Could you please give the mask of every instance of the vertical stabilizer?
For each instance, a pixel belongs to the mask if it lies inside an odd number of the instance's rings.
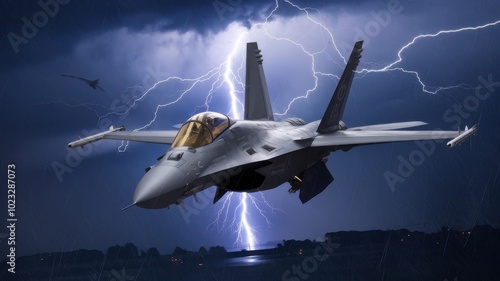
[[[247,43],[246,72],[245,101],[244,120],[274,120],[273,113],[271,107],[266,81],[262,64],[262,56],[256,42]]]
[[[330,102],[317,130],[318,133],[325,133],[338,131],[340,127],[339,123],[342,117],[354,75],[355,75],[355,71],[361,57],[362,47],[363,41],[356,42],[345,68],[340,80]]]

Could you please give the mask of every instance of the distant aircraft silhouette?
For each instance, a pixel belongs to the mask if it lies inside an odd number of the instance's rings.
[[[85,82],[86,83],[95,90],[97,88],[104,92],[105,92],[103,88],[99,86],[99,79],[94,80],[90,80],[83,78],[75,76],[62,74],[61,76],[77,79]]]

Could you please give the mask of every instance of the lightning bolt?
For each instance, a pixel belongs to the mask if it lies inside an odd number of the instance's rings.
[[[238,224],[237,237],[236,242],[243,241],[242,232],[244,232],[246,236],[246,244],[251,251],[255,249],[256,240],[254,234],[254,229],[251,227],[248,216],[249,215],[248,210],[248,204],[247,199],[250,195],[246,193],[241,193],[240,198],[240,203],[237,208],[241,208],[240,217],[240,223]]]
[[[403,68],[399,67],[393,67],[403,61],[402,54],[405,50],[412,46],[417,40],[425,38],[434,38],[446,34],[458,33],[460,32],[478,30],[494,26],[500,23],[500,20],[498,20],[493,22],[481,25],[470,27],[464,27],[456,29],[442,30],[435,33],[423,34],[414,37],[410,42],[405,45],[398,51],[397,55],[397,59],[384,67],[377,69],[363,69],[357,72],[360,73],[374,73],[394,71],[399,71],[405,73],[414,75],[421,86],[423,92],[431,94],[435,94],[442,90],[447,90],[457,88],[470,89],[474,89],[472,85],[462,84],[447,86],[443,86],[435,87],[435,90],[427,90],[431,87],[425,85],[417,71],[407,70]]]
[[[176,98],[171,101],[157,105],[153,118],[147,123],[135,130],[141,130],[149,128],[156,120],[159,110],[177,103],[193,90],[197,85],[211,81],[211,86],[205,98],[205,103],[195,108],[195,113],[198,108],[208,109],[214,93],[223,86],[227,87],[227,91],[230,107],[228,114],[236,119],[240,118],[240,112],[243,106],[237,95],[244,92],[244,84],[240,76],[240,71],[243,66],[243,55],[239,68],[235,70],[235,59],[247,34],[261,27],[265,35],[273,40],[286,42],[300,49],[310,60],[311,64],[310,71],[313,78],[313,83],[304,93],[293,98],[282,112],[274,113],[278,116],[285,116],[297,101],[307,98],[317,90],[320,77],[339,79],[338,75],[317,70],[316,63],[318,55],[326,55],[331,58],[326,52],[329,42],[342,63],[330,60],[341,68],[346,64],[346,59],[341,53],[334,39],[333,33],[320,20],[321,14],[318,9],[296,5],[288,0],[275,0],[275,4],[262,22],[255,23],[245,32],[238,35],[231,51],[220,65],[211,69],[204,74],[194,78],[185,78],[174,76],[157,82],[151,87],[146,90],[138,97],[133,97],[127,101],[120,112],[114,111],[99,115],[93,104],[65,105],[70,106],[83,106],[95,112],[99,119],[112,115],[123,116],[130,113],[133,108],[140,102],[144,100],[162,84],[174,81],[182,82],[187,85]],[[272,208],[261,193],[261,201],[251,194],[241,193],[238,198],[229,192],[222,200],[220,208],[217,212],[216,219],[208,226],[217,227],[219,231],[230,228],[234,229],[234,233],[237,237],[235,243],[243,245],[253,250],[257,244],[256,231],[250,219],[250,207],[255,208],[260,215],[265,218],[267,224],[270,225],[270,221],[258,203],[262,203],[274,212],[279,209]],[[281,5],[287,5],[303,13],[309,22],[323,31],[328,39],[321,49],[311,50],[295,40],[272,33],[266,26],[272,21],[273,15],[277,14]],[[416,41],[426,38],[432,38],[447,34],[483,29],[497,25],[500,20],[482,25],[446,30],[416,36],[397,52],[397,59],[383,67],[359,70],[358,72],[364,76],[373,73],[382,73],[395,71],[413,75],[421,86],[422,92],[433,94],[446,90],[457,88],[474,88],[469,85],[463,84],[432,87],[425,84],[417,71],[407,69],[396,66],[403,61],[403,52],[413,46]],[[126,151],[129,142],[123,142],[119,149],[120,153]],[[235,206],[231,222],[229,222],[230,206]],[[235,205],[233,200],[240,200]]]
[[[244,247],[248,250],[255,250],[258,242],[258,240],[256,236],[257,232],[256,228],[252,227],[252,222],[250,219],[250,208],[253,206],[260,216],[265,220],[268,227],[272,225],[264,208],[265,207],[272,211],[275,216],[277,211],[283,212],[283,210],[272,207],[266,200],[262,192],[258,192],[261,198],[260,200],[255,196],[249,193],[240,193],[238,197],[235,193],[230,193],[221,200],[221,206],[218,210],[215,218],[207,227],[207,229],[217,229],[218,234],[222,234],[229,229],[236,238],[233,244],[234,247],[240,246]],[[230,213],[234,213],[230,222]],[[236,204],[232,201],[238,200]],[[263,203],[263,207],[260,206],[258,206]],[[231,208],[234,204],[234,209]]]
[[[301,44],[286,37],[273,36],[266,28],[266,24],[272,16],[278,9],[280,6],[279,0],[276,0],[274,9],[271,12],[266,18],[265,22],[254,25],[252,28],[258,26],[262,26],[266,35],[272,39],[279,41],[285,41],[300,48],[311,60],[311,70],[314,81],[313,86],[307,90],[305,94],[293,98],[288,104],[285,110],[281,113],[273,113],[278,116],[283,116],[287,114],[295,102],[302,99],[306,99],[317,89],[319,78],[318,76],[325,76],[340,79],[336,74],[320,72],[316,70],[316,55],[324,53],[326,47],[326,43],[323,47],[323,49],[315,52],[310,52]],[[346,65],[346,59],[342,55],[335,42],[333,35],[327,27],[312,18],[309,11],[314,11],[320,14],[319,10],[310,7],[302,8],[288,0],[284,0],[284,2],[301,11],[306,15],[307,19],[311,21],[314,25],[318,26],[327,33],[329,38],[333,45],[336,52]],[[343,67],[336,62],[332,61],[341,68]]]

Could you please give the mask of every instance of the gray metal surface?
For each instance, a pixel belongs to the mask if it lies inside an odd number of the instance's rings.
[[[476,126],[461,134],[454,131],[402,131],[398,130],[427,124],[420,121],[402,122],[362,126],[349,129],[340,119],[344,110],[353,76],[361,54],[362,42],[357,42],[337,88],[322,119],[306,124],[301,118],[290,118],[280,121],[274,121],[262,66],[261,56],[256,43],[249,43],[247,47],[247,66],[245,120],[232,120],[222,114],[211,112],[200,113],[188,119],[179,131],[124,131],[124,127],[112,128],[108,131],[72,142],[68,146],[73,147],[80,146],[103,139],[111,139],[172,144],[166,154],[153,166],[147,169],[146,175],[139,181],[134,195],[133,204],[144,208],[164,208],[174,204],[182,204],[182,200],[212,186],[216,186],[217,190],[214,197],[214,204],[228,192],[255,192],[274,188],[284,183],[290,183],[290,194],[300,190],[299,198],[304,203],[312,199],[324,190],[334,180],[324,163],[330,153],[340,149],[346,151],[356,146],[392,142],[439,139],[453,139],[447,146],[453,146],[464,141],[477,131]]]

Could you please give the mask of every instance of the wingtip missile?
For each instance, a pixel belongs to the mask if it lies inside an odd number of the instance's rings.
[[[456,137],[447,143],[447,145],[450,149],[451,148],[462,143],[467,140],[478,131],[478,129],[477,125],[475,125],[469,129],[468,127],[464,128],[466,129]]]
[[[101,139],[107,134],[118,131],[123,131],[126,129],[125,128],[122,124],[121,126],[114,128],[116,127],[111,126],[109,130],[104,132],[99,133],[76,141],[70,142],[68,145],[69,148],[75,148],[73,147],[83,146],[89,143],[91,143]]]

